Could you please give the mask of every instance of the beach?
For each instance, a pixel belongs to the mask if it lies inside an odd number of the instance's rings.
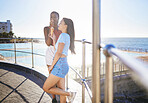
[[[136,58],[141,60],[147,63],[148,63],[148,52],[143,52],[135,51],[131,51],[121,50],[124,52],[133,53],[144,54],[146,56],[140,56],[136,57]]]

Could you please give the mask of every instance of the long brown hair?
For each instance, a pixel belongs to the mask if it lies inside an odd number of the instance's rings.
[[[67,26],[67,32],[70,36],[70,45],[69,49],[71,50],[71,53],[76,54],[75,51],[75,44],[74,46],[75,34],[74,25],[72,20],[67,18],[63,18],[64,21]]]

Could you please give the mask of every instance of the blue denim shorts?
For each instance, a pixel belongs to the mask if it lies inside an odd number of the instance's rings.
[[[63,58],[59,58],[59,59],[55,65],[54,66],[52,72],[51,70],[51,74],[52,74],[59,77],[64,78],[65,78],[65,77],[69,70],[69,66],[67,62],[67,58],[65,57]]]

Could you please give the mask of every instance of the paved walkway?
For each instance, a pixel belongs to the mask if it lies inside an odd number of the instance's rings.
[[[31,71],[26,70],[28,71],[20,70],[24,68],[19,68],[15,69],[15,68],[10,66],[10,64],[7,68],[7,66],[1,66],[1,63],[0,65],[0,103],[51,103],[51,95],[44,92],[42,88],[44,81],[45,80],[41,79],[39,75],[35,73],[33,75]],[[76,91],[77,93],[76,97],[73,103],[81,103],[82,99],[82,92],[81,94],[82,89],[81,85],[73,80],[71,79],[68,80],[68,85],[70,89],[70,91]],[[91,101],[86,90],[86,97],[85,99],[86,103],[91,103]]]
[[[40,79],[34,76],[32,76],[28,74],[24,74],[23,72],[15,70],[11,71],[13,70],[10,71],[3,68],[0,68],[0,102],[5,103],[40,103],[51,103],[51,99],[50,95],[49,95],[43,91],[41,87],[39,85],[42,85],[43,83],[44,82]],[[32,81],[37,81],[38,85],[37,84]]]

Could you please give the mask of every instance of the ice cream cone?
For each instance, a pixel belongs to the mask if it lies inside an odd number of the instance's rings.
[[[49,28],[51,29],[51,36],[53,36],[54,28],[53,27]]]

